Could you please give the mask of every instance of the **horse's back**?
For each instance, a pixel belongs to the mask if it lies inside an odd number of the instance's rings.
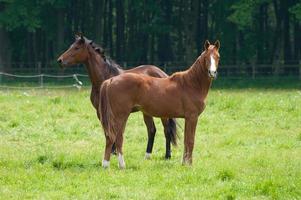
[[[135,96],[143,85],[144,83],[144,78],[147,78],[148,76],[142,74],[130,73],[123,73],[125,74],[121,74],[118,76],[112,77],[111,79],[107,80],[109,83],[109,90],[113,92],[115,94],[119,95],[119,97],[128,96]]]
[[[166,73],[156,66],[152,65],[141,65],[137,67],[129,70],[124,71],[127,73],[135,73],[147,75],[153,77],[161,78],[165,78],[169,76]]]

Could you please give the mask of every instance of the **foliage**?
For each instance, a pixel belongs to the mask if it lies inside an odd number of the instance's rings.
[[[42,62],[42,66],[55,62],[57,56],[73,42],[73,34],[80,31],[107,49],[107,53],[119,62],[126,62],[128,66],[150,63],[159,65],[186,66],[190,65],[195,57],[202,51],[203,43],[206,39],[213,41],[220,39],[222,44],[221,52],[223,64],[249,64],[255,62],[262,64],[269,64],[281,62],[297,64],[301,50],[299,38],[300,32],[301,4],[294,0],[285,1],[279,0],[253,0],[205,1],[191,0],[144,1],[126,0],[120,5],[117,0],[110,1],[106,0],[95,0],[91,1],[79,0],[75,1],[67,0],[0,0],[0,26],[6,34],[0,34],[0,41],[7,41],[11,54],[0,53],[0,60],[6,60],[21,63],[32,63]],[[1,68],[9,68],[20,67],[19,65],[8,65]],[[25,67],[33,67],[33,64],[25,64]],[[292,46],[285,49],[284,46]]]
[[[253,23],[253,14],[257,4],[257,0],[243,0],[245,1],[240,1],[231,6],[232,10],[234,11],[228,18],[230,21],[238,25],[239,28],[242,29],[249,27],[251,27]]]
[[[291,8],[290,12],[291,10],[291,14],[292,13],[295,15],[298,20],[301,20],[301,3],[299,3],[297,4]]]
[[[32,1],[26,0],[27,1],[19,0],[12,0],[8,1],[3,1],[6,2],[4,12],[0,12],[0,25],[4,26],[7,30],[11,31],[21,27],[21,28],[25,28],[27,31],[32,32],[34,31],[41,26],[41,22],[39,18],[39,11],[40,13],[39,7],[36,1]]]

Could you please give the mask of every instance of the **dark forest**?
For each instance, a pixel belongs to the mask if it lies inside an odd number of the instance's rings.
[[[221,43],[222,64],[237,65],[253,63],[260,64],[298,64],[301,57],[301,23],[301,3],[297,0],[229,0],[225,1],[217,0],[161,0],[155,1],[147,0],[44,0],[0,0],[0,69],[19,67],[36,67],[36,63],[42,63],[42,66],[52,66],[56,61],[56,57],[70,46],[74,40],[74,34],[80,32],[106,49],[106,54],[122,64],[133,65],[151,63],[162,65],[166,63],[176,65],[190,64],[202,50],[204,41],[208,39],[212,42],[218,39]]]

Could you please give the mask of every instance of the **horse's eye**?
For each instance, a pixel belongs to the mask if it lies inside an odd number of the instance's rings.
[[[75,50],[79,50],[79,47],[75,47]]]

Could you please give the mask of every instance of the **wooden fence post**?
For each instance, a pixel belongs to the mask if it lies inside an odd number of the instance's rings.
[[[255,62],[256,64],[255,60],[253,60],[251,61],[252,73],[252,79],[255,79],[256,73],[256,66]]]
[[[2,85],[2,81],[3,73],[2,75],[3,70],[2,72],[2,66],[1,66],[0,67],[0,85]],[[1,63],[0,64],[1,65]]]
[[[301,60],[299,60],[299,78],[301,81]]]

